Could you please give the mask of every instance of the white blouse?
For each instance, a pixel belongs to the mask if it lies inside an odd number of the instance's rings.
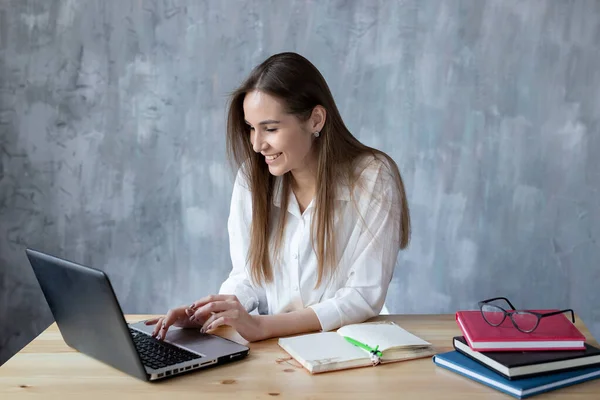
[[[313,217],[314,199],[302,214],[295,196],[291,190],[287,210],[281,210],[281,178],[277,178],[273,203],[274,221],[278,220],[281,212],[288,212],[278,264],[273,263],[273,282],[259,286],[251,282],[247,259],[252,213],[252,202],[251,193],[242,173],[238,172],[234,186],[228,223],[231,256],[233,267],[231,273],[221,287],[219,294],[235,294],[248,313],[258,308],[258,314],[278,314],[311,307],[317,316],[324,332],[352,323],[358,323],[378,314],[383,307],[400,248],[400,197],[387,165],[372,159],[362,173],[354,191],[356,206],[351,200],[349,187],[340,186],[334,201],[335,206],[334,229],[336,237],[338,264],[336,271],[328,280],[325,275],[320,286],[315,290],[317,275],[317,257],[310,240],[311,221]]]

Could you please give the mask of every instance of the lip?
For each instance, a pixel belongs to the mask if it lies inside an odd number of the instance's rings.
[[[277,154],[268,155],[264,155],[265,159],[265,161],[267,164],[271,164],[275,162],[279,159],[282,154],[283,153],[275,153]],[[266,157],[268,157],[278,154],[280,155],[277,158],[273,159],[269,159]]]

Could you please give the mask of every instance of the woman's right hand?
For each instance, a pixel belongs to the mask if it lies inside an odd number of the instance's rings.
[[[205,322],[205,320],[195,319],[191,321],[190,317],[195,314],[195,310],[189,306],[182,306],[171,309],[163,316],[151,319],[145,321],[145,325],[156,325],[154,330],[152,336],[160,340],[164,339],[168,330],[171,325],[184,328],[201,328]]]

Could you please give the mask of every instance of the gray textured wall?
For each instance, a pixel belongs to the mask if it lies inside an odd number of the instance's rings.
[[[255,65],[274,52],[294,50],[311,59],[326,77],[349,127],[362,141],[390,152],[402,169],[412,210],[414,233],[411,247],[401,254],[387,302],[394,313],[448,313],[460,308],[473,308],[479,299],[506,294],[520,307],[573,307],[600,339],[600,195],[600,2],[596,1],[271,1],[88,1],[0,0],[0,364],[52,321],[23,250],[30,246],[108,271],[126,313],[158,313],[216,291],[230,269],[226,225],[232,179],[225,157],[224,130],[226,96]]]

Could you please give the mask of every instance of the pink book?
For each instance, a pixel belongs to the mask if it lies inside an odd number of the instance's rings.
[[[483,318],[480,311],[457,311],[456,320],[470,348],[476,351],[537,351],[560,350],[584,350],[585,337],[564,314],[547,317],[541,319],[537,328],[532,333],[523,333],[516,329],[508,315],[501,325],[496,327],[489,325]],[[535,312],[545,313],[559,310],[531,310]]]

